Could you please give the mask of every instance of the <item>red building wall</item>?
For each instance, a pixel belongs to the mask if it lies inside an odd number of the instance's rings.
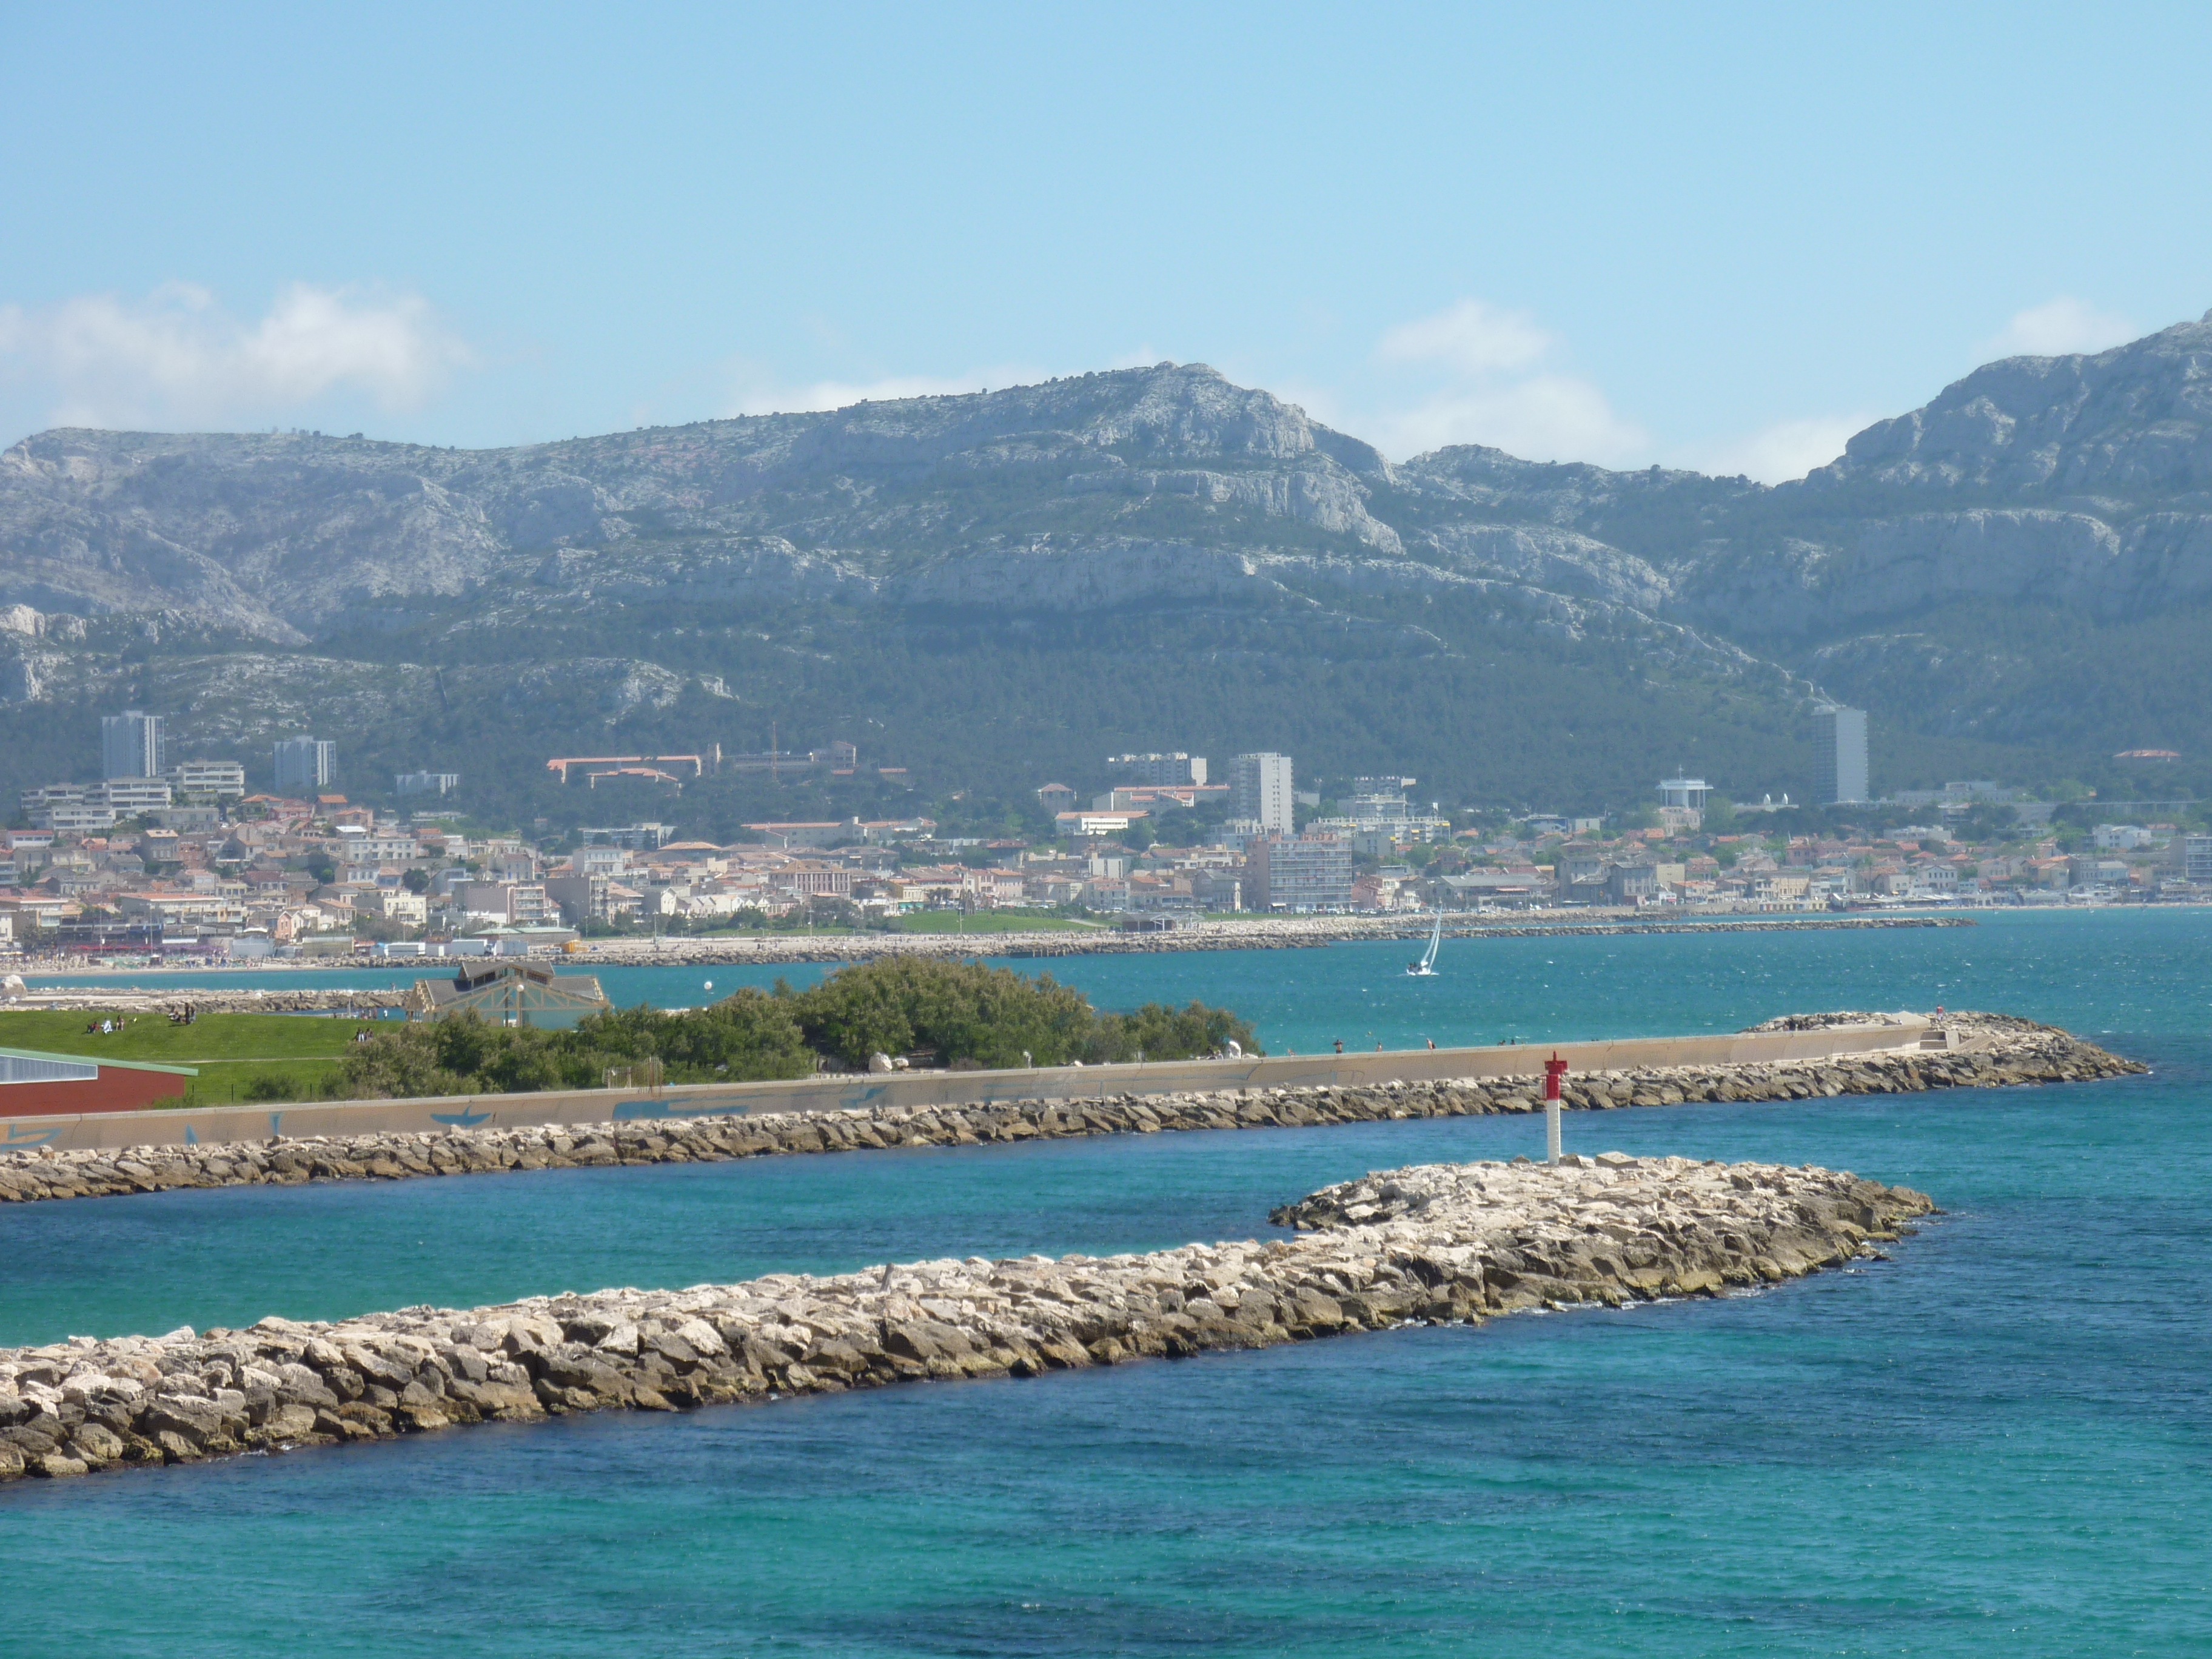
[[[173,1073],[127,1069],[101,1065],[96,1079],[82,1081],[32,1082],[0,1085],[0,1118],[135,1110],[181,1099],[191,1079]]]

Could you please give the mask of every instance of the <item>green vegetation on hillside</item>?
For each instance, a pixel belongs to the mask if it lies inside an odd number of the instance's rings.
[[[1171,745],[1217,758],[1257,748],[1292,753],[1301,782],[1394,771],[1419,776],[1424,796],[1590,811],[1645,799],[1660,772],[1678,763],[1745,793],[1806,792],[1814,774],[1814,728],[1802,685],[1757,666],[1726,672],[1662,630],[1565,639],[1489,599],[1331,592],[1329,605],[1237,604],[1200,612],[1148,607],[1015,619],[988,611],[692,605],[677,624],[648,608],[593,615],[589,632],[543,619],[507,629],[453,631],[463,613],[427,615],[418,632],[349,637],[326,648],[404,661],[534,661],[622,651],[721,684],[728,696],[689,689],[667,705],[582,726],[564,708],[453,699],[450,707],[355,743],[348,775],[380,777],[418,751],[471,756],[465,789],[473,811],[506,823],[562,825],[660,817],[708,840],[734,840],[748,820],[905,817],[955,790],[1011,801],[1054,779],[1086,792],[1103,782],[1101,757]],[[629,780],[564,788],[544,770],[544,757],[581,741],[594,752],[767,749],[774,720],[785,744],[854,741],[864,763],[855,777],[728,775],[687,782],[681,796]],[[1931,767],[1970,769],[1990,759],[1970,744],[1939,750]],[[873,772],[877,763],[904,765],[924,794]]]

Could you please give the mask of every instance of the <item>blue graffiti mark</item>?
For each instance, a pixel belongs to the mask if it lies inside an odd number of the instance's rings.
[[[718,1102],[672,1103],[665,1101],[647,1099],[621,1103],[614,1109],[611,1116],[617,1121],[640,1118],[660,1118],[704,1115],[724,1115],[744,1110],[740,1103],[726,1100]]]
[[[42,1130],[28,1129],[10,1123],[4,1145],[10,1146],[28,1146],[47,1145],[58,1139],[62,1133],[60,1125]]]
[[[889,1092],[885,1085],[872,1085],[849,1088],[840,1093],[839,1101],[840,1106],[848,1109],[855,1108],[875,1100]]]
[[[452,1127],[470,1127],[486,1121],[491,1115],[487,1111],[469,1112],[461,1111],[449,1114],[430,1114],[434,1121]]]
[[[188,1146],[198,1145],[198,1138],[195,1129],[188,1123],[185,1127],[185,1144]]]
[[[269,1115],[271,1137],[281,1134],[281,1118],[284,1115],[281,1112],[272,1112]]]

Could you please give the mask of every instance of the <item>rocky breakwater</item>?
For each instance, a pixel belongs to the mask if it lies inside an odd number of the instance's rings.
[[[1536,1305],[1611,1304],[1759,1286],[1849,1261],[1934,1207],[1923,1194],[1825,1170],[1607,1155],[1551,1167],[1524,1163],[1415,1166],[1325,1189],[1273,1214],[1295,1237],[1187,1246],[1152,1255],[927,1261],[823,1278],[793,1274],[671,1291],[612,1290],[461,1310],[416,1308],[325,1324],[266,1318],[247,1330],[208,1329],[0,1351],[0,1477],[59,1476],[441,1430],[457,1425],[617,1408],[665,1410],[943,1378],[1012,1376],[1224,1348],[1252,1348],[1418,1322],[1473,1322]]]
[[[1100,927],[1072,931],[916,934],[887,933],[826,936],[766,936],[592,941],[577,960],[600,965],[693,965],[866,961],[889,956],[1032,958],[1105,954],[1165,954],[1196,951],[1322,948],[1334,944],[1425,938],[1433,920],[1416,912],[1376,916],[1257,917],[1249,920],[1212,921],[1169,932],[1127,932]],[[1654,921],[1647,910],[1577,908],[1569,913],[1536,913],[1536,919],[1509,923],[1462,915],[1446,918],[1446,936],[1459,939],[1798,931],[1859,931],[1973,927],[1973,919],[1961,916],[1735,915],[1732,912],[1700,910],[1689,918]]]
[[[1077,1098],[671,1118],[592,1125],[544,1125],[69,1151],[42,1147],[0,1152],[0,1203],[121,1195],[171,1188],[531,1171],[550,1168],[721,1161],[753,1157],[902,1147],[951,1146],[1110,1133],[1305,1127],[1380,1121],[1536,1112],[1541,1109],[1542,1073],[1399,1081],[1363,1086],[1261,1087]],[[1565,1106],[1578,1110],[1828,1098],[1846,1095],[2090,1081],[2148,1069],[2052,1027],[1997,1014],[1960,1014],[1939,1029],[1893,1014],[1787,1016],[1753,1030],[1895,1024],[1900,1044],[1944,1043],[1802,1060],[1656,1066],[1573,1074],[1563,1090]],[[1547,1050],[1531,1045],[1528,1063],[1539,1066]]]

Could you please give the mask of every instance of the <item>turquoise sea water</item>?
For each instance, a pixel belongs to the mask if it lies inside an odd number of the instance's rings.
[[[1727,1301],[1537,1316],[1016,1382],[919,1387],[763,1407],[466,1431],[393,1444],[0,1491],[5,1643],[27,1652],[944,1655],[2101,1654],[2212,1652],[2212,914],[2181,911],[2003,917],[1946,932],[1485,942],[1437,981],[1395,981],[1395,948],[1066,961],[1054,967],[1107,1004],[1195,994],[1256,1012],[1272,1047],[1363,1036],[1574,1036],[1730,1027],[1794,1007],[1994,1006],[2059,1021],[2154,1063],[2154,1076],[2069,1088],[1571,1115],[1570,1146],[1817,1162],[1929,1189],[1948,1212],[1880,1263]],[[1323,1182],[1408,1161],[1533,1152],[1540,1126],[1493,1118],[299,1189],[195,1193],[0,1210],[0,1343],[627,1284],[672,1284],[921,1255],[1131,1249],[1263,1231],[1268,1206]]]
[[[1421,942],[1388,941],[1287,951],[1205,951],[992,960],[1027,974],[1048,973],[1109,1009],[1199,999],[1244,1014],[1270,1051],[1320,1049],[1340,1037],[1350,1047],[1493,1042],[1516,1035],[1533,1040],[1723,1030],[1803,1007],[1998,1006],[2037,1018],[2127,1019],[2139,996],[2163,995],[2162,949],[2194,952],[2212,933],[2212,911],[2178,907],[2062,913],[2039,910],[1984,913],[1971,927],[1479,939],[1446,941],[1436,979],[1408,979],[1402,969]],[[813,984],[831,969],[823,965],[592,968],[617,1005],[700,1006],[742,985]],[[434,969],[420,965],[360,969],[255,969],[108,975],[32,975],[34,988],[66,984],[225,988],[403,988]],[[2119,978],[2090,990],[2073,983],[2079,953],[2107,939],[2129,941],[2109,964]]]

